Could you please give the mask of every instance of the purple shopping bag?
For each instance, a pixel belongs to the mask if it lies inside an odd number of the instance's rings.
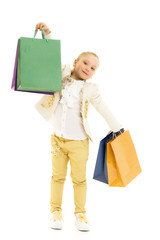
[[[18,53],[19,41],[18,39],[16,54],[14,68],[12,81],[11,88],[12,89],[15,91],[27,92],[38,93],[50,95],[54,95],[54,93],[48,92],[40,92],[36,91],[38,92],[31,91],[17,90],[17,72],[18,58]]]
[[[17,74],[17,70],[18,56],[18,51],[19,41],[18,39],[16,54],[14,68],[13,76],[12,81],[11,89],[16,90],[16,89],[17,85],[16,87]]]

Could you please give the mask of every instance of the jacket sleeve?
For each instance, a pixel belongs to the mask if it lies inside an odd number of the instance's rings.
[[[55,100],[57,104],[58,95],[60,91],[59,92],[55,92],[54,95],[48,95],[46,94],[41,97],[41,98],[34,106],[36,109],[45,120],[49,121],[51,118],[54,111],[53,110],[54,105],[53,104],[54,100]],[[62,65],[62,80],[67,74],[68,76],[69,71],[67,66],[69,65]]]
[[[47,121],[49,121],[51,119],[53,112],[53,103],[55,96],[56,95],[43,95],[43,97],[41,97],[41,98],[34,106],[41,116]]]
[[[52,35],[52,33],[50,33],[46,35],[48,39],[54,39]]]
[[[98,87],[96,84],[93,84],[93,90],[91,94],[90,102],[106,121],[113,132],[117,132],[121,130],[122,128],[122,126],[115,117],[109,108],[103,100]]]

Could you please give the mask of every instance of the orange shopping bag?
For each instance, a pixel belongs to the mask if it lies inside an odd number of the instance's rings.
[[[132,139],[130,135],[129,130],[126,131],[120,134],[109,142],[107,144],[107,162],[108,176],[108,180],[109,186],[124,187],[132,181],[137,175],[141,173],[141,169],[137,155]]]

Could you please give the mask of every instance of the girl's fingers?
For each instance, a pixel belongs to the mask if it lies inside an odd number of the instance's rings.
[[[35,28],[36,28],[37,31],[38,28],[38,23]]]
[[[42,22],[41,22],[36,25],[36,29],[40,29],[40,30],[46,26],[46,24]]]
[[[36,26],[36,30],[40,29],[41,31],[42,27],[46,33],[50,30],[49,29],[47,25],[43,22],[39,22]]]
[[[44,30],[44,31],[48,29],[48,28],[49,27],[45,26],[41,28],[45,29]]]
[[[40,23],[39,22],[36,26],[37,31],[40,27]]]
[[[46,26],[46,24],[45,23],[41,23],[40,26],[40,30]]]

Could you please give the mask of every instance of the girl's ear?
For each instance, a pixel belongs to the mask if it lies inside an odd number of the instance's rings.
[[[74,68],[77,62],[77,59],[75,59],[73,64]]]

